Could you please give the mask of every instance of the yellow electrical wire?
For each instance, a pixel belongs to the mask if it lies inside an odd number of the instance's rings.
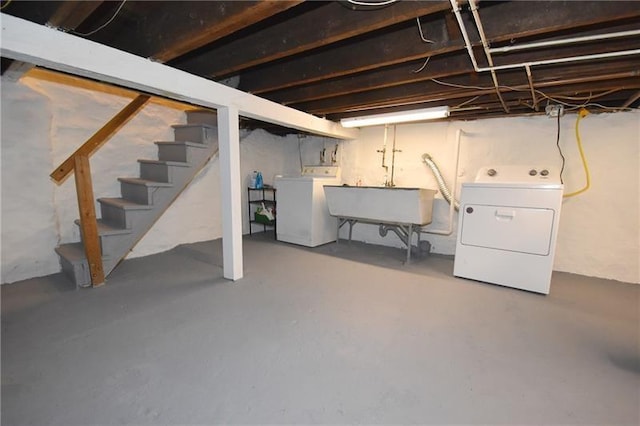
[[[575,127],[576,140],[585,173],[586,180],[586,184],[582,189],[563,195],[564,198],[566,198],[578,195],[586,191],[590,188],[590,175],[587,162],[582,145],[579,130],[579,126],[580,120],[588,115],[589,113],[585,108],[581,108],[578,114]]]

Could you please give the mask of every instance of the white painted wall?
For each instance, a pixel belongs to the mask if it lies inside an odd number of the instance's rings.
[[[580,130],[592,177],[592,188],[584,194],[564,200],[554,269],[586,275],[640,283],[640,250],[639,246],[640,224],[640,111],[624,113],[590,115],[581,121]],[[556,121],[545,117],[521,117],[459,122],[397,125],[396,145],[402,152],[396,154],[395,182],[397,186],[415,186],[437,188],[435,180],[420,158],[423,153],[430,153],[451,186],[455,165],[454,147],[456,129],[463,129],[457,196],[462,182],[473,181],[478,169],[491,164],[542,164],[560,168],[561,161],[556,146]],[[381,155],[375,151],[382,148],[384,137],[383,127],[362,128],[359,140],[345,143],[343,176],[348,184],[354,184],[360,179],[366,185],[381,185],[384,181],[384,171],[381,166]],[[576,146],[575,129],[576,114],[562,117],[560,143],[567,160],[564,176],[566,193],[583,187],[584,175]],[[390,232],[386,238],[379,238],[376,225],[357,224],[354,228],[354,239],[393,246],[402,247],[400,240]],[[449,237],[427,235],[434,253],[455,254],[455,233]],[[443,229],[447,227],[448,204],[438,194],[431,229]],[[391,131],[387,149],[391,145]]]
[[[78,215],[73,178],[58,187],[47,177],[52,169],[127,103],[127,99],[25,78],[18,83],[2,79],[1,152],[1,221],[2,283],[55,273],[60,270],[54,248],[57,244],[79,240],[79,232],[73,222]],[[592,189],[583,195],[564,201],[555,269],[623,281],[640,283],[639,249],[640,221],[640,112],[589,115],[581,124],[584,146],[592,173]],[[432,155],[448,181],[452,181],[455,162],[454,144],[456,129],[462,129],[460,182],[473,180],[477,170],[484,165],[533,163],[560,166],[560,160],[555,146],[556,122],[541,116],[444,123],[398,125],[397,136],[395,183],[399,186],[418,186],[436,188],[436,183],[420,156],[426,152]],[[165,251],[179,244],[220,238],[221,232],[218,160],[214,158],[133,250],[129,258]],[[119,196],[117,177],[138,175],[137,158],[156,158],[155,140],[172,140],[171,125],[185,122],[183,112],[150,104],[98,152],[91,160],[96,197]],[[241,172],[247,186],[252,170],[261,170],[266,184],[272,184],[276,174],[297,175],[301,164],[318,164],[321,148],[333,149],[336,140],[317,137],[278,137],[263,131],[241,133]],[[339,156],[345,182],[355,184],[359,179],[368,185],[381,185],[384,180],[384,170],[380,167],[383,127],[363,128],[359,140],[340,143]],[[583,174],[576,149],[574,131],[575,115],[568,115],[561,122],[561,144],[568,159],[565,180],[568,191],[582,186]],[[400,241],[391,233],[384,239],[377,236],[377,227],[358,224],[354,229],[355,239],[400,247]],[[451,237],[429,236],[435,253],[454,254],[455,232]],[[447,228],[448,205],[440,197],[435,203],[433,228]],[[248,233],[248,217],[243,211],[243,232]],[[243,190],[243,209],[246,209],[246,194]]]
[[[79,229],[73,222],[78,216],[74,179],[70,177],[59,187],[49,177],[49,173],[89,137],[131,100],[122,97],[89,91],[25,77],[18,83],[2,78],[1,154],[2,176],[1,240],[2,258],[1,276],[4,283],[60,272],[60,267],[54,249],[58,244],[79,241]],[[129,259],[167,250],[180,244],[220,238],[222,234],[220,205],[219,162],[215,156],[129,254]],[[150,103],[111,139],[91,159],[95,197],[120,197],[120,188],[117,178],[123,176],[139,176],[137,158],[156,159],[157,151],[154,141],[174,139],[171,125],[185,123],[184,112]],[[241,166],[246,185],[251,171],[262,170],[266,183],[272,183],[276,174],[295,174],[299,172],[298,138],[292,136],[282,138],[263,131],[254,131],[241,134]],[[320,149],[326,138],[307,137],[301,140],[303,158]],[[245,210],[243,214],[243,231],[248,233],[248,216]],[[242,208],[246,210],[246,194],[243,190]],[[96,213],[100,215],[99,205],[96,201]]]

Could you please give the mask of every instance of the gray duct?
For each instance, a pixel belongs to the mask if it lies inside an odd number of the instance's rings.
[[[439,188],[443,196],[448,203],[451,204],[453,199],[455,211],[459,211],[459,202],[453,198],[449,189],[446,184],[442,175],[438,167],[432,159],[432,157],[426,153],[422,155],[423,162],[429,167],[433,174],[437,182]]]

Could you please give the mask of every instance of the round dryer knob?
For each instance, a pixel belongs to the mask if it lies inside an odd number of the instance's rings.
[[[493,177],[494,176],[498,173],[497,172],[495,169],[488,169],[487,172],[488,175]]]
[[[541,176],[547,176],[549,175],[549,171],[547,169],[543,169],[540,173]]]
[[[537,175],[537,171],[535,169],[531,169],[529,172],[530,177],[531,176],[535,176]]]

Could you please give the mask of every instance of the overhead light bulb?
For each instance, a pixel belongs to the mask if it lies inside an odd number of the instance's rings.
[[[448,106],[436,107],[421,109],[406,111],[387,113],[356,117],[345,118],[340,120],[342,127],[360,127],[387,124],[393,124],[435,119],[448,117],[450,112]]]

